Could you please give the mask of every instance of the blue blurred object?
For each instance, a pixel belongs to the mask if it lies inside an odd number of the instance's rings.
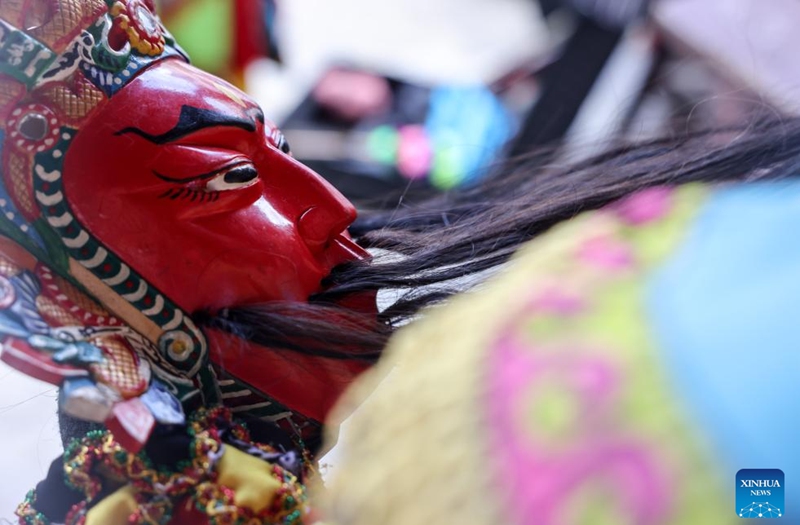
[[[429,179],[433,186],[442,189],[468,185],[479,180],[489,166],[498,156],[506,142],[513,136],[513,119],[493,93],[483,86],[464,87],[442,87],[434,89],[431,95],[430,106],[425,128],[433,145],[434,157]]]
[[[800,362],[798,343],[800,339],[800,282],[796,278],[800,260],[800,244],[793,242],[800,219],[800,181],[742,186],[717,191],[703,209],[681,249],[655,277],[648,294],[654,329],[664,349],[664,361],[696,424],[710,436],[711,444],[728,479],[733,480],[738,469],[745,468],[777,468],[783,470],[787,479],[785,515],[792,523],[800,523],[797,506],[800,501],[800,455],[786,453],[797,448],[800,422],[793,410],[797,403],[797,379]]]

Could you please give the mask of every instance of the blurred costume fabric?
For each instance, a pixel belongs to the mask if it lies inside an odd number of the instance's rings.
[[[735,501],[736,472],[744,468],[782,469],[787,479],[786,508],[771,511],[798,524],[800,456],[795,443],[799,431],[796,375],[800,359],[796,350],[800,332],[800,244],[793,242],[800,219],[800,182],[711,187],[699,185],[644,190],[600,211],[586,213],[556,227],[521,250],[504,273],[441,308],[435,308],[396,336],[383,362],[352,388],[340,404],[343,413],[367,399],[348,423],[328,485],[318,501],[330,521],[339,525],[432,523],[546,525],[590,524],[735,524],[747,510]]]

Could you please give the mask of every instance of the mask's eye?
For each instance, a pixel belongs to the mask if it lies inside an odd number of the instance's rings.
[[[276,147],[285,154],[291,155],[291,149],[283,133],[279,130],[275,129],[272,134],[272,138]]]
[[[208,181],[205,188],[209,192],[226,191],[240,189],[248,187],[256,183],[258,179],[258,172],[252,164],[247,163],[235,166],[218,174]]]

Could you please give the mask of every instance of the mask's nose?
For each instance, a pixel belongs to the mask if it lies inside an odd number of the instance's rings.
[[[318,174],[292,158],[275,150],[271,150],[269,166],[264,172],[266,196],[269,200],[282,199],[281,208],[287,218],[295,223],[300,237],[314,254],[319,255],[327,249],[335,237],[344,231],[356,219],[356,210],[350,202]]]
[[[298,230],[305,243],[314,251],[324,250],[335,236],[343,231],[353,221],[355,217],[332,213],[332,210],[319,206],[313,206],[302,213],[298,221]]]

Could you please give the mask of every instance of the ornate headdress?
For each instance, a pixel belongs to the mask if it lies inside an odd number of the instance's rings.
[[[169,59],[184,64],[189,61],[155,13],[152,0],[3,0],[0,10],[0,250],[0,335],[4,336],[2,359],[25,373],[61,386],[61,410],[81,419],[105,423],[128,448],[135,450],[145,443],[156,422],[173,423],[183,420],[183,409],[218,405],[225,399],[252,415],[278,420],[290,432],[308,440],[318,434],[320,416],[293,410],[249,384],[212,366],[210,356],[214,346],[177,302],[141,275],[141,263],[121,256],[97,237],[76,205],[74,193],[69,193],[70,166],[83,165],[85,160],[69,160],[67,153],[78,135],[86,137],[107,123],[93,118],[148,69]],[[243,116],[219,125],[253,130],[264,117],[228,85],[192,69],[172,65],[161,79],[184,75],[181,81],[211,88],[211,110],[183,106],[175,132],[186,135],[183,125],[198,127],[217,125],[213,97],[235,102]],[[252,189],[254,170],[238,161],[216,185]],[[157,198],[195,200],[197,191],[185,188],[164,193]],[[161,139],[132,128],[146,144],[160,143]],[[329,219],[340,230],[349,224],[347,206],[341,207],[345,221]],[[129,97],[124,111],[135,114],[141,100]],[[291,163],[285,173],[304,169],[287,157],[269,161]],[[220,191],[202,194],[201,199],[217,203]],[[277,141],[265,127],[275,153],[282,155]],[[108,154],[99,145],[93,154],[84,149],[80,156]],[[307,211],[321,207],[312,199]]]
[[[169,513],[191,501],[207,515],[297,523],[306,508],[298,479],[304,461],[292,448],[313,445],[328,406],[363,364],[312,365],[317,357],[298,355],[294,360],[219,331],[198,329],[188,314],[193,310],[266,300],[306,300],[335,264],[365,256],[343,231],[354,219],[355,209],[315,174],[287,156],[280,132],[267,122],[255,104],[231,86],[187,65],[188,59],[156,15],[152,0],[2,0],[0,7],[0,338],[3,361],[31,376],[60,386],[61,412],[106,426],[68,447],[63,466],[72,489],[81,493],[65,522],[79,522],[89,502],[101,497],[106,479],[128,482],[132,493],[118,493],[140,507],[131,522],[169,521]],[[115,210],[133,226],[108,228],[105,198],[115,199],[123,193],[129,203],[147,202],[137,211]],[[24,523],[44,523],[35,494],[17,511]],[[259,494],[258,502],[245,502],[224,486],[249,486],[242,493]],[[178,223],[154,250],[152,233]],[[249,432],[232,417],[239,413],[252,417]],[[231,242],[229,232],[244,224],[252,229]],[[180,444],[181,454],[165,453],[164,441]],[[293,439],[260,420],[278,423]],[[163,175],[152,164],[158,161],[168,166]],[[124,159],[146,159],[131,168]],[[159,111],[144,107],[157,98]],[[151,462],[152,450],[163,456]],[[180,261],[167,270],[159,265]],[[254,254],[249,266],[241,261]]]
[[[154,13],[154,7],[149,0],[78,0],[46,1],[19,0],[4,2],[0,10],[0,112],[2,147],[2,178],[0,182],[0,232],[39,260],[26,265],[4,258],[2,270],[3,332],[12,338],[5,343],[4,360],[34,376],[52,382],[64,382],[63,409],[76,416],[93,420],[115,420],[122,435],[128,433],[141,444],[155,420],[139,398],[150,386],[151,367],[139,355],[143,354],[161,366],[159,385],[172,393],[154,397],[163,408],[173,406],[172,418],[179,417],[179,405],[163,405],[162,400],[199,393],[212,403],[218,395],[208,362],[204,335],[173,305],[92,236],[75,217],[64,194],[61,165],[71,141],[93,111],[120,90],[143,68],[169,57],[186,58]],[[81,291],[87,290],[104,304],[101,308]]]

